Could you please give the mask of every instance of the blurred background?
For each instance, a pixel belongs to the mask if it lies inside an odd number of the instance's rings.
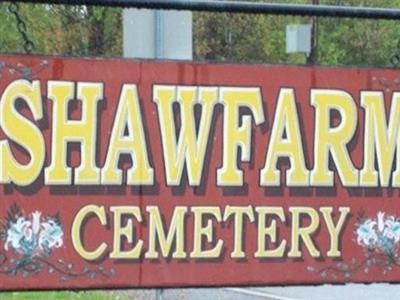
[[[400,36],[400,23],[395,21],[351,19],[323,18],[240,14],[193,12],[191,16],[193,57],[194,61],[207,61],[249,63],[300,64],[310,63],[324,65],[390,66],[390,57],[396,49]],[[124,14],[123,9],[106,7],[76,6],[29,4],[21,4],[19,8],[21,17],[26,22],[27,36],[35,45],[34,54],[84,56],[121,57],[124,53]],[[0,3],[0,53],[24,53],[23,42],[19,33],[15,17],[8,9],[9,3]],[[312,57],[300,53],[286,53],[286,26],[294,24],[311,24],[316,26]],[[258,1],[261,2],[311,4],[400,8],[400,0],[283,0],[279,1]],[[140,43],[134,47],[141,48]]]

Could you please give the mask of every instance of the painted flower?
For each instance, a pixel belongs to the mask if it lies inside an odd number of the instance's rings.
[[[377,243],[378,239],[378,235],[375,229],[377,224],[376,222],[369,219],[368,219],[361,223],[357,229],[356,234],[357,232],[357,241],[359,245],[370,246],[371,246]]]
[[[41,224],[42,229],[40,233],[39,238],[38,244],[40,248],[42,250],[61,247],[63,244],[63,232],[61,228],[55,221],[50,219],[46,221]]]
[[[383,212],[378,212],[377,217],[377,227],[379,232],[383,232],[385,227],[385,213]]]
[[[26,256],[33,257],[44,253],[49,253],[54,248],[60,248],[63,244],[63,231],[57,218],[48,218],[43,221],[41,212],[36,211],[31,214],[31,218],[29,219],[23,216],[19,216],[16,220],[10,221],[8,225],[7,234],[5,244],[5,250],[13,249],[17,252]]]
[[[30,228],[31,226],[31,222],[27,220],[23,217],[19,217],[16,222],[11,224],[10,225],[7,231],[7,238],[5,244],[5,250],[9,251],[9,246],[10,246],[19,252],[20,248],[20,244],[23,239],[28,240],[32,239],[32,232]]]
[[[384,251],[389,257],[393,257],[395,249],[397,244],[400,240],[400,220],[395,218],[394,216],[389,216],[382,212],[378,212],[376,219],[367,219],[357,225],[356,233],[357,235],[357,241],[359,245],[366,247],[369,249],[374,249],[378,251]]]
[[[40,229],[40,221],[41,213],[37,211],[36,210],[33,214],[32,212],[32,228],[33,234],[37,235]]]
[[[396,242],[400,241],[400,222],[394,219],[396,218],[392,217],[389,217],[385,222],[385,227],[383,231],[383,235],[387,238],[391,240],[393,240],[394,243],[398,243]]]

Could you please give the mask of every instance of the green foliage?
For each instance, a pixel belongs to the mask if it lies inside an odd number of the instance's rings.
[[[310,17],[271,16],[251,15],[237,15],[206,13],[195,13],[194,18],[195,56],[199,59],[206,59],[228,61],[269,63],[293,63],[297,64],[307,62],[304,54],[285,54],[285,29],[287,24],[306,24],[312,22]],[[317,51],[317,63],[324,65],[352,65],[375,66],[390,66],[389,59],[395,49],[400,36],[400,23],[393,21],[350,19],[326,18],[319,18],[317,22],[318,26]],[[400,7],[400,0],[320,0],[320,4],[333,5],[395,7]],[[311,1],[303,0],[281,0],[280,3],[311,3]]]
[[[319,20],[319,37],[318,44],[319,48],[318,63],[328,65],[355,65],[378,66],[390,66],[389,59],[394,51],[400,38],[400,23],[395,21],[347,19],[324,18]],[[400,0],[383,0],[379,1],[371,0],[335,0],[325,1],[326,4],[333,4],[363,6],[399,7]]]
[[[307,60],[304,54],[285,54],[285,29],[287,24],[304,24],[312,22],[310,17],[299,17],[195,12],[193,16],[194,24],[194,56],[196,60],[205,60],[260,63],[279,63],[304,64]],[[29,35],[36,46],[35,53],[42,54],[85,56],[122,56],[122,9],[99,7],[43,5],[35,4],[22,4],[21,15],[26,21]],[[318,26],[317,51],[317,63],[324,65],[344,65],[389,66],[389,58],[396,48],[400,35],[400,22],[352,19],[319,18],[317,22]],[[7,11],[7,4],[1,3],[0,11],[0,53],[23,53],[21,37],[17,30],[15,17]],[[400,0],[319,0],[320,4],[356,6],[400,7]],[[311,3],[312,0],[282,0],[274,2],[289,3]]]
[[[35,53],[46,54],[75,55],[83,56],[88,55],[119,56],[122,54],[122,32],[121,9],[113,8],[100,8],[96,7],[53,5],[25,4],[20,6],[20,13],[22,17],[26,22],[29,36],[36,46]],[[10,53],[23,52],[21,37],[17,30],[17,25],[14,16],[8,12],[8,5],[3,3],[0,8],[0,52],[5,53]]]
[[[194,41],[195,57],[199,59],[216,60],[220,61],[251,62],[285,63],[285,62],[300,63],[305,63],[305,57],[301,55],[289,55],[285,54],[285,25],[291,23],[304,23],[303,18],[296,17],[249,15],[236,14],[236,15],[212,13],[196,13],[194,17]]]
[[[111,293],[107,292],[15,292],[11,293],[0,293],[0,298],[3,300],[40,300],[44,299],[49,300],[76,300],[80,299],[89,300],[113,300],[117,299],[121,300],[126,299],[119,296],[116,296]]]

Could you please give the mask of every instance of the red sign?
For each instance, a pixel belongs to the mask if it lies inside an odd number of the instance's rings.
[[[233,65],[19,56],[0,56],[0,188],[1,196],[0,289],[30,289],[106,287],[159,287],[341,283],[348,282],[400,282],[400,213],[398,201],[400,182],[400,111],[399,74],[396,70],[327,68],[292,66]]]

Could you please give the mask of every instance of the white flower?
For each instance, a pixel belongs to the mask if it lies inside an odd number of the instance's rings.
[[[32,232],[30,228],[31,224],[31,222],[26,220],[24,217],[19,217],[16,222],[11,224],[7,231],[7,238],[5,244],[5,250],[9,250],[9,244],[13,248],[18,251],[21,248],[20,243],[23,238],[27,239],[25,240],[30,240],[32,237]]]
[[[377,221],[377,224],[379,232],[383,232],[384,231],[385,223],[385,218],[384,220],[385,213],[383,212],[378,212],[377,219],[378,223]]]
[[[33,234],[37,235],[40,229],[40,222],[41,212],[35,211],[36,212],[32,213],[32,226]]]
[[[41,224],[42,228],[40,234],[38,243],[40,248],[42,250],[47,247],[48,249],[61,247],[63,244],[63,232],[61,228],[55,221],[50,219],[46,221]]]
[[[35,256],[52,249],[61,247],[63,244],[63,231],[59,223],[55,219],[49,218],[44,221],[41,220],[41,212],[37,211],[31,214],[31,221],[24,217],[20,217],[14,222],[10,222],[7,232],[7,236],[5,244],[5,250],[9,250],[10,247],[22,254],[26,255]]]
[[[378,240],[378,236],[374,227],[378,224],[376,222],[371,220],[372,219],[367,219],[362,224],[361,223],[357,229],[357,241],[359,245],[371,246],[375,244]]]
[[[385,222],[385,228],[383,232],[383,235],[387,238],[393,240],[395,243],[399,241],[400,239],[400,222],[395,220],[395,218],[393,217],[389,217]]]
[[[400,241],[400,221],[393,216],[388,216],[383,212],[378,212],[376,219],[368,219],[358,225],[356,232],[357,234],[357,241],[359,245],[370,247],[375,247],[387,249],[388,247],[392,248],[394,244]]]

